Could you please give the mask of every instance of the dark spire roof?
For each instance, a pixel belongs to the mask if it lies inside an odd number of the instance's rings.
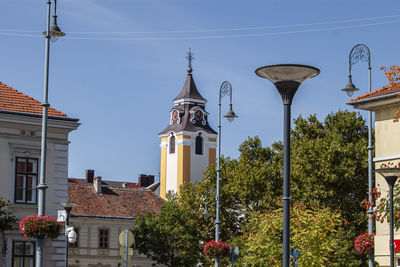
[[[191,73],[191,68],[190,70],[188,69],[189,72],[187,76],[186,80],[182,89],[178,96],[173,99],[175,101],[181,99],[187,98],[199,100],[206,101],[206,99],[204,99],[198,91],[195,84]]]

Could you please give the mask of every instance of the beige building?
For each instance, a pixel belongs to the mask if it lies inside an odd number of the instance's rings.
[[[39,176],[41,137],[42,107],[40,102],[0,82],[0,179],[1,183],[0,190],[0,196],[10,201],[9,209],[19,220],[28,215],[37,214],[37,188]],[[62,209],[58,203],[67,199],[68,155],[69,146],[68,135],[79,126],[78,119],[69,118],[66,114],[49,107],[47,155],[46,182],[48,187],[46,191],[45,214],[50,216],[57,217],[57,210]],[[4,252],[1,259],[5,258],[6,264],[1,266],[23,266],[21,262],[25,262],[25,266],[34,266],[35,250],[36,245],[35,240],[23,239],[16,224],[13,230],[5,232],[5,240],[0,241],[0,251]],[[57,240],[44,242],[44,267],[65,266],[66,249],[64,236]]]
[[[102,180],[101,177],[94,177],[94,170],[87,170],[85,179],[80,179],[70,178],[68,183],[69,185],[69,201],[79,204],[73,208],[71,212],[70,223],[75,229],[77,233],[77,240],[74,244],[70,244],[68,254],[69,261],[68,265],[72,267],[116,267],[123,266],[121,263],[121,245],[119,241],[119,236],[122,231],[134,229],[134,218],[148,211],[153,211],[158,212],[163,202],[164,201],[150,189],[154,181],[154,176],[139,175],[139,183],[118,182]],[[145,256],[140,254],[133,248],[130,257],[130,267],[151,267],[154,262]]]
[[[375,156],[374,161],[375,165],[375,169],[380,169],[382,164],[390,162],[396,164],[400,162],[400,124],[399,120],[400,100],[399,96],[400,92],[400,83],[385,86],[370,93],[364,94],[353,99],[348,103],[359,109],[375,111]],[[390,253],[389,246],[389,223],[384,223],[376,222],[375,253],[375,259],[382,267],[390,265],[389,257]],[[384,178],[380,174],[375,174],[375,185],[382,194],[381,197],[387,197],[388,193],[388,186]],[[400,266],[400,253],[395,256],[395,262],[396,266]],[[395,240],[400,238],[400,232],[395,232]]]
[[[170,111],[170,118],[168,126],[161,132],[157,135],[161,138],[160,196],[165,199],[167,191],[172,191],[179,192],[179,187],[184,183],[202,180],[204,171],[211,165],[216,163],[216,148],[217,134],[210,126],[208,122],[208,117],[209,113],[206,112],[205,107],[207,100],[201,96],[194,82],[192,74],[192,70],[189,66],[187,76],[183,87],[178,96],[173,99],[174,105]]]

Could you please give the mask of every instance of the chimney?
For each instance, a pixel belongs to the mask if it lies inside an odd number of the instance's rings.
[[[154,175],[150,175],[140,174],[138,178],[139,187],[145,187],[149,186],[154,183]]]
[[[96,194],[100,194],[102,193],[102,189],[101,184],[102,183],[101,178],[99,175],[98,177],[94,177],[93,182],[94,190]]]
[[[94,170],[86,170],[86,182],[91,183],[93,183],[94,174]]]
[[[127,182],[122,182],[122,188],[126,188],[127,186]]]

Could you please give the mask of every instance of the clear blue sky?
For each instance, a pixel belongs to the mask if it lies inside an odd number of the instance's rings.
[[[202,0],[58,0],[58,23],[67,36],[51,44],[51,66],[49,96],[51,106],[74,118],[79,118],[82,125],[70,135],[69,177],[84,177],[84,169],[95,169],[96,173],[106,179],[135,181],[139,173],[159,174],[160,141],[157,135],[169,123],[169,111],[173,104],[172,100],[182,88],[186,75],[186,52],[190,46],[194,54],[193,75],[200,93],[208,100],[207,109],[211,126],[217,128],[217,107],[219,86],[225,80],[232,82],[234,110],[240,117],[231,124],[223,122],[222,153],[232,157],[238,157],[238,146],[249,136],[258,135],[265,146],[282,139],[282,106],[280,97],[273,85],[255,75],[253,70],[264,65],[286,63],[308,64],[321,69],[320,75],[303,83],[296,95],[292,106],[293,117],[315,114],[322,119],[329,113],[342,109],[353,109],[345,104],[349,98],[340,90],[347,83],[348,55],[352,47],[358,43],[365,43],[371,50],[372,60],[373,90],[386,84],[386,79],[379,66],[400,65],[399,43],[400,1],[322,0],[282,1],[274,0]],[[46,0],[3,0],[0,5],[0,81],[42,101],[43,93],[44,39],[40,34],[46,27]],[[362,62],[353,66],[353,81],[365,93],[367,89],[367,64]],[[223,108],[226,112],[229,100],[224,98]]]

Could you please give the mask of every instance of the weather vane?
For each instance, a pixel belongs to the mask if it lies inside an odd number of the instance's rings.
[[[191,51],[191,48],[189,48],[189,52],[187,52],[188,57],[187,55],[186,59],[188,59],[188,69],[187,69],[190,74],[192,71],[192,60],[194,60],[193,54],[194,55]]]

